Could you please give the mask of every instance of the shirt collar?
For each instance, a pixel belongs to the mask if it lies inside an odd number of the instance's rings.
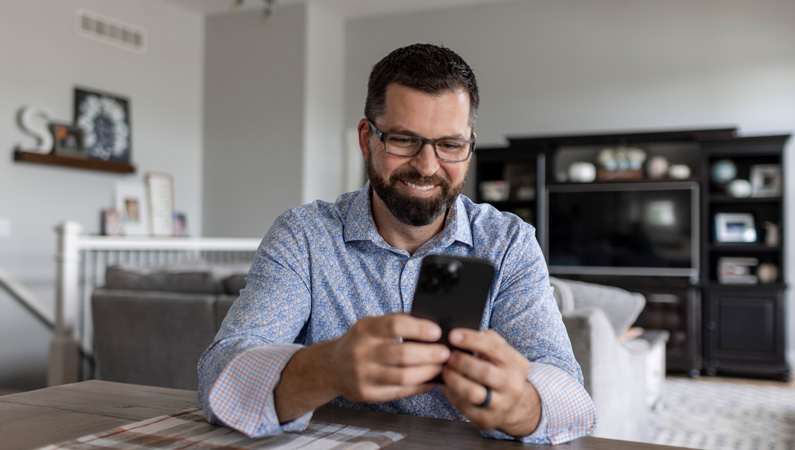
[[[372,214],[370,194],[370,183],[368,180],[363,188],[353,192],[349,202],[342,208],[343,236],[345,242],[361,240],[379,241],[383,242],[383,238],[378,233]],[[471,247],[473,243],[472,234],[462,195],[459,195],[448,213],[442,232],[433,238],[438,244],[445,247],[450,245],[456,240]]]
[[[342,205],[341,214],[343,225],[343,237],[346,242],[361,240],[369,240],[374,241],[380,238],[376,228],[372,214],[371,203],[369,194],[370,184],[368,180],[363,188],[351,193],[350,200]]]

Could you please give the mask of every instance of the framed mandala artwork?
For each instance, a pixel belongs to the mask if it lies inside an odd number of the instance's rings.
[[[106,161],[121,163],[129,163],[131,154],[131,134],[129,100],[115,95],[75,88],[74,117],[74,123],[84,131],[84,145],[89,157]]]

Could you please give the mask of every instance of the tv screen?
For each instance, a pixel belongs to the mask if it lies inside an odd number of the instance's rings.
[[[696,183],[673,183],[669,186],[660,184],[553,186],[549,188],[547,202],[548,255],[550,270],[553,274],[610,274],[678,276],[698,276],[698,192]]]

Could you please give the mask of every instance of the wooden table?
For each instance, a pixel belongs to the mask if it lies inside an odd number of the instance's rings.
[[[0,447],[5,450],[32,449],[94,433],[130,423],[187,409],[198,407],[197,393],[190,391],[92,380],[0,397]],[[467,423],[402,415],[324,407],[315,412],[314,418],[319,421],[345,424],[374,429],[389,430],[406,434],[406,438],[386,448],[390,449],[492,449],[513,448],[550,449],[552,446],[522,444],[517,442],[486,439]],[[589,437],[585,437],[566,444],[555,446],[554,449],[623,450],[669,450],[673,447]]]

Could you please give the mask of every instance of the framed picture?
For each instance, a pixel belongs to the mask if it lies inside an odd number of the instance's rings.
[[[749,213],[718,213],[715,215],[716,239],[719,242],[756,242],[757,238],[757,233],[755,228],[753,215]]]
[[[73,125],[51,122],[49,128],[53,136],[53,153],[64,156],[85,158],[88,154],[83,143],[83,131],[78,127]]]
[[[174,223],[175,227],[174,230],[174,235],[178,237],[184,237],[188,236],[187,227],[187,223],[186,214],[182,212],[174,212]]]
[[[776,164],[752,165],[750,171],[750,178],[752,189],[752,197],[765,197],[778,196],[782,195],[782,170],[780,165]]]
[[[74,123],[84,131],[84,144],[89,157],[109,161],[124,163],[129,163],[131,154],[131,133],[129,101],[121,96],[75,88],[74,103]]]
[[[173,179],[171,175],[162,173],[148,173],[145,178],[149,203],[150,213],[151,235],[156,236],[175,236],[174,215]]]
[[[148,203],[146,193],[146,188],[143,183],[131,182],[125,182],[115,184],[115,207],[121,214],[123,234],[130,236],[149,236]]]
[[[115,208],[101,210],[101,234],[107,236],[116,236],[123,235],[123,227],[121,213]]]

